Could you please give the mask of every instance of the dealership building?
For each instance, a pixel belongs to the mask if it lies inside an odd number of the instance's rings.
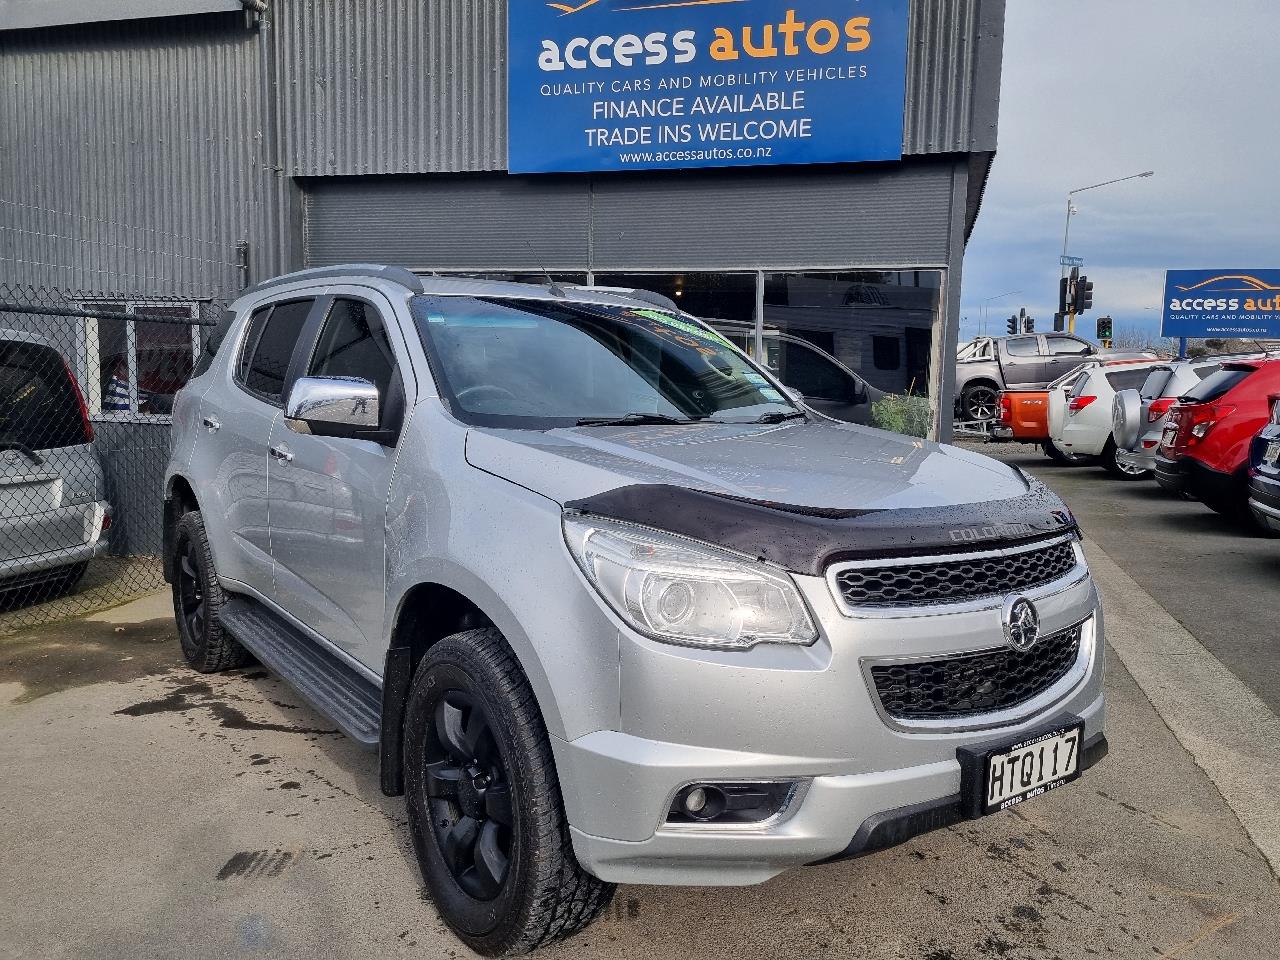
[[[846,370],[881,391],[929,396],[935,433],[948,435],[963,253],[979,211],[996,144],[1004,0],[772,0],[693,4],[508,0],[7,0],[0,11],[0,288],[62,290],[69,300],[104,302],[127,314],[156,297],[227,302],[249,283],[292,269],[353,261],[384,262],[424,271],[651,288],[717,325],[809,396],[841,400]],[[130,351],[130,377],[146,378],[149,338],[174,340],[172,329],[118,320],[89,326],[76,368],[92,400],[101,394],[103,357]]]

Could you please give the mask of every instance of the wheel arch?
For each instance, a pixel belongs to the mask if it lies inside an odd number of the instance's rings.
[[[167,479],[163,505],[162,524],[162,572],[165,582],[173,583],[172,559],[174,536],[178,522],[185,513],[199,509],[199,503],[191,483],[180,474],[175,474]]]
[[[415,584],[406,590],[399,599],[391,625],[383,675],[382,719],[379,752],[381,789],[386,796],[399,796],[404,790],[402,739],[408,695],[417,666],[432,647],[447,636],[472,628],[492,626],[502,634],[518,664],[537,692],[539,681],[546,678],[534,672],[516,644],[511,643],[514,620],[496,599],[477,599],[474,592],[437,580],[427,580]],[[546,717],[542,708],[545,698],[537,696],[540,712]]]

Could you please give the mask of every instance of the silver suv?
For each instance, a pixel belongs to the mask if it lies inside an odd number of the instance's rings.
[[[788,397],[777,380],[708,326],[650,294],[420,277],[400,269],[357,265],[300,272],[251,288],[232,307],[191,383],[177,395],[167,491],[167,567],[184,655],[197,670],[218,671],[256,659],[283,676],[349,735],[379,752],[383,792],[404,796],[425,884],[445,921],[471,947],[488,956],[523,952],[580,930],[605,907],[616,883],[751,885],[793,867],[866,854],[939,827],[1004,809],[1068,782],[1104,754],[1103,619],[1072,516],[1056,496],[1021,472],[971,452],[812,416]]]

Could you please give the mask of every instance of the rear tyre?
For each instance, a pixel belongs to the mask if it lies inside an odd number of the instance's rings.
[[[242,666],[251,660],[248,652],[223,629],[218,616],[226,598],[218,580],[200,511],[192,511],[183,515],[178,522],[174,539],[172,564],[173,574],[172,594],[179,638],[184,656],[191,667],[202,673],[214,673]]]
[[[407,705],[404,741],[406,802],[415,849],[425,884],[440,914],[455,934],[474,950],[489,957],[522,954],[577,933],[591,923],[610,902],[615,887],[584,872],[574,855],[548,738],[531,687],[497,629],[484,627],[450,635],[433,646],[416,669]]]
[[[59,571],[57,577],[51,581],[51,586],[54,596],[62,597],[75,591],[86,572],[88,565],[87,560],[78,563],[66,566]]]
[[[998,415],[998,392],[994,386],[983,383],[967,385],[963,390],[961,396],[961,410],[963,419],[970,421],[988,421],[995,420]]]
[[[1053,440],[1047,439],[1042,442],[1042,451],[1053,461],[1060,464],[1077,464],[1082,462],[1082,457],[1073,453],[1066,452],[1057,447]]]
[[[1100,458],[1101,464],[1110,475],[1118,479],[1128,481],[1136,481],[1148,479],[1152,476],[1152,471],[1145,469],[1137,468],[1122,462],[1118,459],[1119,449],[1113,437],[1108,439]]]

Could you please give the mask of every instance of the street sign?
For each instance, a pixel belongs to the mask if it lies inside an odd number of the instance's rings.
[[[1162,319],[1162,336],[1179,338],[1242,337],[1280,338],[1280,269],[1224,269],[1220,270],[1167,270]]]
[[[1060,265],[1068,267],[1084,267],[1084,262],[1083,258],[1065,255],[1060,257]]]
[[[885,161],[899,161],[902,155],[908,38],[908,0],[754,0],[738,3],[674,0],[508,0],[508,169],[512,174]]]

